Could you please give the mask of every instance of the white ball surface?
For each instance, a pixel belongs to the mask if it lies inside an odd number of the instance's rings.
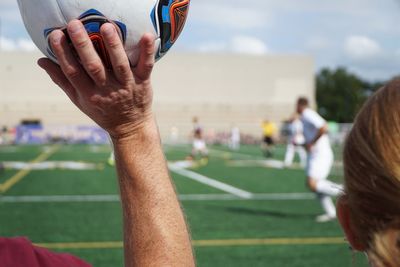
[[[100,27],[104,19],[114,23],[117,27],[124,42],[124,46],[132,65],[136,64],[139,53],[138,44],[144,33],[152,33],[156,39],[156,59],[161,58],[171,47],[175,42],[182,30],[187,17],[190,0],[114,0],[110,1],[104,0],[18,0],[20,11],[26,28],[36,46],[48,57],[56,62],[57,61],[49,46],[47,37],[52,30],[57,29],[64,29],[70,20],[81,18],[85,13],[86,17],[81,19],[84,23],[86,19],[86,26],[92,30]],[[92,38],[101,41],[101,36],[97,35]],[[96,35],[93,31],[92,34]]]

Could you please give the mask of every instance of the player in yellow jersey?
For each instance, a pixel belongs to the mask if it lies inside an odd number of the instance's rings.
[[[277,129],[276,124],[268,120],[264,120],[262,124],[263,138],[261,148],[265,156],[265,157],[269,158],[273,156],[274,144],[274,138],[277,132]]]

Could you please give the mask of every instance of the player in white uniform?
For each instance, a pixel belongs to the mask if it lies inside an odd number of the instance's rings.
[[[308,100],[305,98],[299,98],[297,104],[297,111],[303,124],[303,131],[305,139],[305,145],[307,152],[307,165],[306,167],[307,183],[310,189],[317,194],[317,196],[326,214],[321,215],[316,218],[317,222],[326,222],[336,218],[336,209],[332,200],[332,196],[338,196],[343,190],[343,186],[327,180],[334,161],[334,156],[327,133],[327,122],[316,112],[309,108]]]
[[[240,148],[240,144],[241,140],[240,131],[238,127],[234,126],[231,131],[230,142],[229,141],[229,146],[231,150],[239,150]]]
[[[304,147],[305,142],[305,138],[303,134],[303,125],[299,118],[296,116],[290,120],[289,131],[289,135],[287,147],[285,155],[284,165],[287,167],[292,166],[295,154],[297,152],[300,158],[300,165],[305,168],[307,160],[307,155],[306,151]]]
[[[193,141],[192,152],[190,156],[190,157],[193,161],[196,157],[196,156],[200,154],[202,158],[201,159],[201,163],[207,164],[208,160],[208,152],[209,154],[203,134],[203,130],[201,126],[198,121],[198,117],[194,117],[193,120],[194,127],[193,130]]]
[[[8,131],[8,130],[6,126],[3,126],[0,132],[0,145],[5,144],[7,144],[7,137],[6,139]]]

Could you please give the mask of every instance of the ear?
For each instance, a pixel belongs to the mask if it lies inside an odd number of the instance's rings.
[[[346,236],[347,239],[352,247],[353,248],[358,251],[365,251],[366,249],[365,245],[361,243],[354,230],[353,231],[354,227],[351,221],[350,212],[350,210],[348,204],[347,197],[345,195],[338,197],[337,204],[337,211],[338,219]]]

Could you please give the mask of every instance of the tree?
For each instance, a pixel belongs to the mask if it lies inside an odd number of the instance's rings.
[[[320,71],[317,76],[317,95],[318,111],[325,119],[342,123],[352,122],[360,108],[368,96],[368,92],[371,92],[370,84],[362,80],[355,75],[350,73],[344,68],[339,68],[335,70],[331,70],[326,68]]]

